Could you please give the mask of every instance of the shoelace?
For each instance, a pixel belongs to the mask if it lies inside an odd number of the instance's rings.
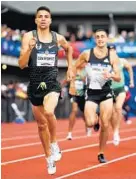
[[[53,153],[57,152],[58,154],[60,151],[60,150],[58,146],[59,145],[54,145],[56,146],[51,146],[51,149]]]
[[[49,162],[48,164],[48,168],[52,168],[55,167],[55,166],[54,162]]]
[[[49,160],[47,166],[48,164],[48,168],[50,168],[55,167],[55,163],[54,163],[53,159],[51,159]]]

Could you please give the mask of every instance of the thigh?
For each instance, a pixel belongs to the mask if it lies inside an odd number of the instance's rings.
[[[126,95],[126,93],[124,92],[120,93],[119,94],[116,98],[115,108],[120,109],[122,108],[125,101]]]
[[[47,121],[44,114],[44,110],[43,106],[33,106],[32,104],[32,109],[34,117],[37,122],[37,123],[41,123],[42,124],[47,122]]]
[[[111,98],[109,99],[108,99],[104,101],[103,100],[100,104],[100,116],[102,124],[103,125],[108,125],[109,123],[109,121],[111,118],[113,110],[113,99]]]
[[[86,101],[85,105],[85,109],[84,112],[85,116],[90,116],[88,117],[92,116],[92,117],[96,116],[96,110],[98,106],[99,105],[91,101]]]
[[[55,92],[51,92],[49,93],[44,97],[43,104],[45,110],[49,112],[54,112],[55,109],[58,103],[58,98],[59,100],[60,93]]]
[[[78,107],[77,102],[72,102],[72,110],[73,112],[77,112],[78,111]]]

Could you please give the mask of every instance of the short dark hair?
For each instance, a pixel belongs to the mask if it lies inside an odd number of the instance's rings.
[[[42,6],[38,8],[36,12],[36,16],[37,14],[40,10],[44,10],[50,13],[51,15],[51,12],[49,8],[45,6]]]
[[[108,35],[107,31],[103,29],[97,29],[95,32],[95,33],[100,32],[102,31],[106,33],[106,35]]]

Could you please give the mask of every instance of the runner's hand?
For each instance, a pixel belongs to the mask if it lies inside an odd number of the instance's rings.
[[[113,76],[112,75],[110,72],[106,71],[105,72],[104,70],[103,75],[105,79],[109,79]]]
[[[134,82],[132,81],[130,81],[130,85],[129,86],[130,88],[134,88]]]
[[[74,72],[73,74],[73,69],[71,68],[67,70],[67,81],[71,81],[75,76]]]
[[[29,49],[31,50],[35,47],[37,39],[33,37],[29,42]]]

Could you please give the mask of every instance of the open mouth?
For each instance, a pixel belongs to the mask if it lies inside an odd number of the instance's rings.
[[[103,42],[99,42],[100,45],[103,45]]]

